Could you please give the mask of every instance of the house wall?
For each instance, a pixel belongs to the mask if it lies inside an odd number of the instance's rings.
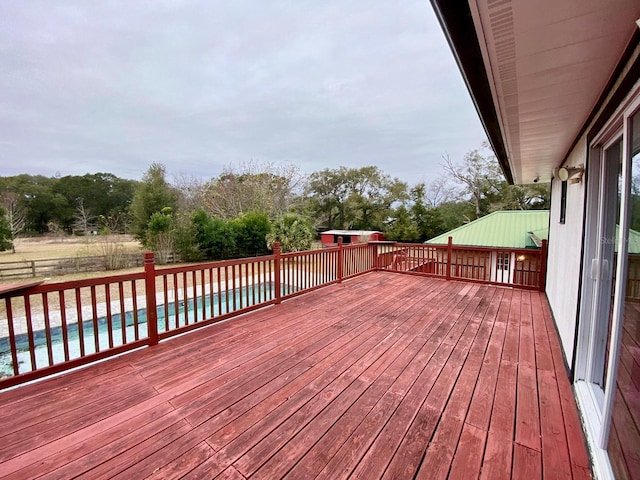
[[[586,172],[581,184],[568,184],[565,224],[559,224],[561,191],[561,183],[558,179],[552,181],[552,197],[550,213],[548,264],[546,291],[560,337],[568,365],[572,367],[577,317],[579,305],[580,275],[581,271],[585,208],[585,201],[588,167],[588,155],[587,134],[584,133],[562,165],[569,166],[584,164]],[[605,106],[610,102],[623,79],[640,56],[640,46],[637,46],[628,61],[611,87],[602,105],[591,122],[587,125],[586,132],[593,128],[600,116],[608,117],[612,114],[604,115]]]
[[[560,224],[561,181],[555,178],[552,183],[552,196],[550,214],[548,264],[546,291],[560,337],[568,365],[572,365],[577,316],[578,312],[580,279],[582,241],[583,233],[584,199],[586,189],[585,182],[577,184],[568,183],[567,192],[565,224]],[[573,166],[580,164],[587,165],[587,143],[585,134],[579,141],[569,156],[566,165]]]

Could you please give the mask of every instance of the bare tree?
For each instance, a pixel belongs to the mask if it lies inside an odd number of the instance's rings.
[[[304,177],[298,167],[292,165],[268,163],[259,163],[253,161],[241,164],[236,168],[230,166],[225,168],[220,176],[211,180],[207,186],[203,206],[208,213],[219,218],[234,218],[243,213],[252,212],[259,212],[267,214],[271,218],[279,217],[289,211],[301,193],[304,181]]]
[[[492,152],[486,156],[482,154],[480,150],[474,150],[466,154],[462,162],[457,164],[453,163],[448,155],[443,156],[444,163],[442,166],[447,173],[451,176],[453,180],[460,183],[463,188],[462,195],[467,195],[470,202],[474,205],[476,219],[483,215],[482,202],[489,196],[499,192],[501,184],[504,180],[498,164]],[[483,144],[483,149],[489,149],[488,145]]]
[[[444,203],[455,200],[457,195],[455,187],[450,183],[448,178],[444,176],[441,176],[425,184],[426,195],[425,196],[425,203],[431,208],[436,208]]]
[[[4,192],[1,197],[2,205],[5,210],[5,217],[6,217],[10,232],[12,249],[14,254],[16,251],[15,240],[20,233],[26,228],[26,217],[22,208],[19,204],[17,194],[14,192]]]
[[[171,184],[176,190],[178,196],[177,201],[178,210],[184,212],[193,212],[205,204],[208,186],[208,184],[204,179],[185,174],[177,174],[173,176]]]
[[[85,207],[84,200],[82,197],[77,200],[76,213],[75,211],[74,222],[73,227],[75,231],[81,231],[83,235],[87,235],[92,228],[93,230],[93,220],[96,218],[91,213],[89,209]]]

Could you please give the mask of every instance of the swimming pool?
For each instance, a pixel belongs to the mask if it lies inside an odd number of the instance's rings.
[[[208,318],[215,317],[264,302],[274,298],[273,286],[270,281],[265,284],[247,286],[230,291],[189,298],[157,306],[158,333],[166,332],[168,326],[170,330]],[[147,308],[137,309],[137,324],[133,311],[126,312],[123,319],[120,313],[111,315],[111,336],[109,332],[109,323],[107,317],[103,316],[97,319],[99,351],[108,350],[110,338],[114,348],[148,336],[147,325]],[[49,352],[45,330],[33,331],[36,369],[49,366]],[[16,335],[17,356],[20,373],[33,371],[29,350],[28,334]],[[51,328],[51,353],[54,365],[65,361],[64,333],[61,326]],[[81,343],[78,323],[69,323],[66,330],[69,360],[81,357]],[[13,375],[9,337],[0,338],[0,378]],[[85,319],[82,323],[82,343],[85,355],[96,353],[96,346],[93,319]],[[287,285],[282,285],[282,293],[291,293],[294,289]]]

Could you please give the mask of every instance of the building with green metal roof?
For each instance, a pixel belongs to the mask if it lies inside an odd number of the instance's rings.
[[[448,237],[452,237],[453,244],[457,245],[508,248],[540,248],[542,240],[548,239],[549,223],[549,210],[531,210],[527,211],[497,211],[431,239],[424,243],[435,244],[448,244]]]

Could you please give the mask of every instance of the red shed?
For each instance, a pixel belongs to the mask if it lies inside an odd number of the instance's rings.
[[[330,230],[321,233],[321,240],[323,247],[328,247],[337,245],[339,236],[343,238],[343,244],[347,244],[366,243],[370,241],[381,241],[385,240],[383,232],[377,231],[348,230]]]

